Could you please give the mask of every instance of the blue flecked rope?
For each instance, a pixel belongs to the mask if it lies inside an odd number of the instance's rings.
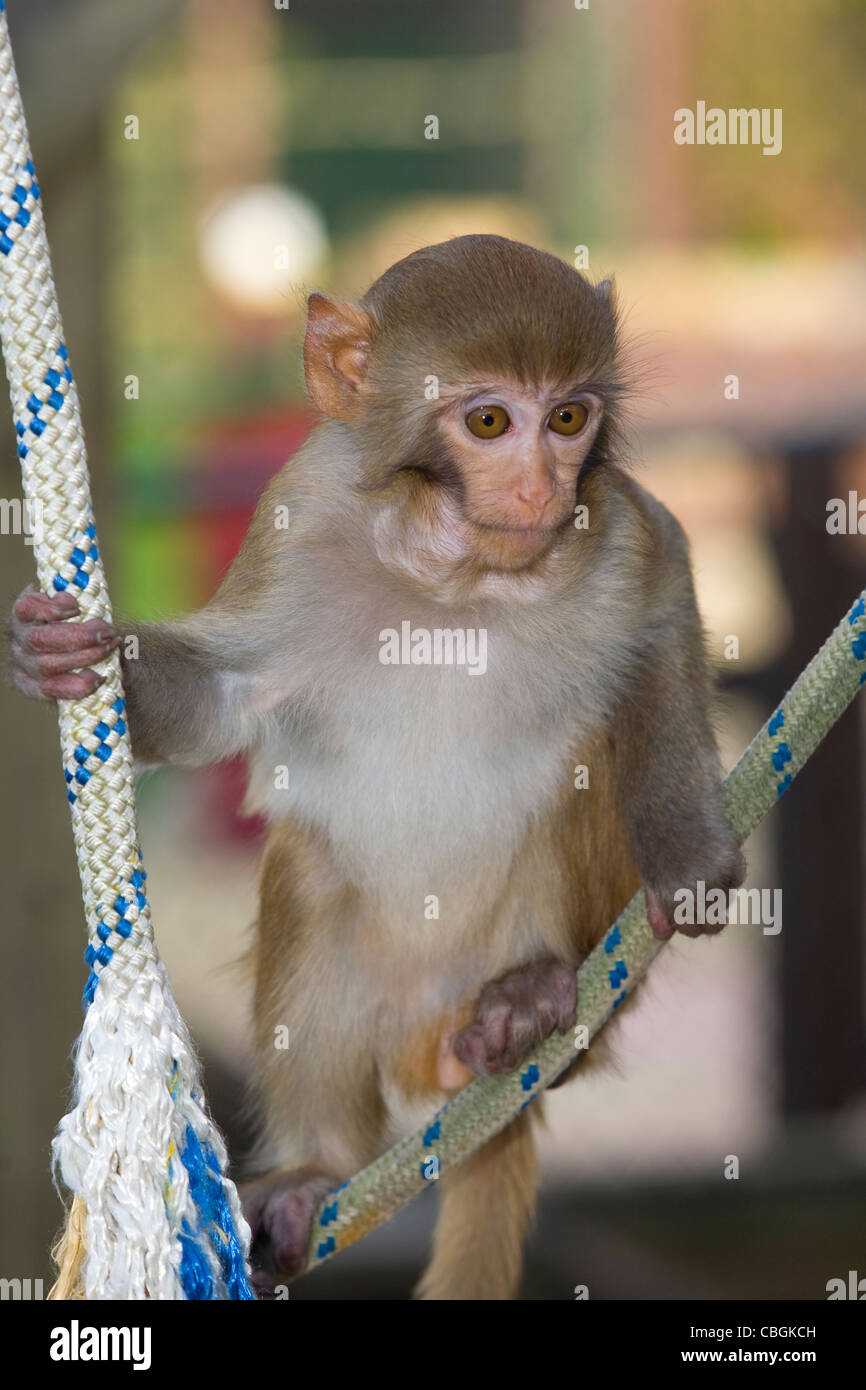
[[[306,1268],[313,1268],[375,1228],[506,1126],[576,1058],[573,1036],[556,1034],[530,1052],[519,1068],[508,1076],[478,1078],[435,1114],[430,1122],[324,1198],[314,1218]],[[866,680],[866,591],[860,595],[729,774],[724,787],[725,812],[741,844],[789,787],[793,779]],[[616,1013],[663,946],[653,936],[646,918],[643,892],[634,897],[578,971],[578,1029],[585,1027],[591,1040]]]

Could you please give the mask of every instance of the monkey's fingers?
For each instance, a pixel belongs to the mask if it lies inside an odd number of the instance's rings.
[[[266,1271],[253,1268],[250,1275],[250,1283],[255,1293],[257,1301],[276,1301],[276,1277]]]
[[[660,941],[668,940],[673,934],[674,928],[659,900],[649,888],[645,888],[645,896],[648,920],[654,935]]]
[[[21,620],[15,618],[13,622],[10,667],[13,681],[23,693],[35,698],[50,699],[79,699],[91,695],[104,679],[91,668],[101,662],[119,644],[120,638],[102,619],[94,619],[82,624],[73,624],[55,621]]]
[[[456,1035],[453,1047],[454,1053],[467,1068],[476,1074],[493,1075],[515,1069],[532,1045],[545,1039],[556,1029],[564,1030],[575,1024],[577,996],[575,971],[570,965],[552,958],[513,971],[484,987],[477,1003],[474,1022]]]
[[[716,907],[715,902],[711,918],[691,912],[692,921],[675,921],[675,895],[671,892],[663,895],[645,887],[648,920],[656,938],[661,941],[668,940],[676,932],[691,939],[706,935],[717,935],[727,924],[727,897],[730,890],[737,887],[744,876],[745,860],[736,846],[731,862],[718,872],[707,871],[690,881],[688,892],[693,905],[700,904],[702,887],[705,895],[722,893],[724,901]]]
[[[454,1039],[453,1048],[454,1053],[460,1062],[476,1075],[486,1074],[489,1064],[487,1058],[487,1049],[484,1031],[479,1024],[473,1024],[461,1030]]]
[[[669,940],[676,932],[691,939],[720,930],[724,922],[717,926],[700,923],[673,923],[673,905],[663,906],[659,898],[645,889],[648,920],[654,935],[660,941]]]
[[[117,644],[116,640],[105,644],[99,644],[56,653],[52,652],[36,654],[14,643],[13,656],[16,668],[38,680],[73,671],[86,669],[104,660],[105,656]]]
[[[99,660],[119,642],[119,636],[104,619],[96,618],[79,624],[58,621],[46,622],[25,622],[13,630],[13,640],[26,652],[39,656],[43,654],[82,654],[95,650],[101,653],[92,659]],[[86,664],[85,660],[78,660],[78,666]]]
[[[88,698],[104,681],[104,677],[89,669],[43,678],[36,680],[13,667],[13,680],[18,689],[27,696],[38,699],[55,699],[78,700]]]
[[[21,593],[12,606],[13,621],[17,620],[23,623],[35,622],[54,623],[77,614],[80,610],[75,596],[67,591],[49,595],[31,585]]]

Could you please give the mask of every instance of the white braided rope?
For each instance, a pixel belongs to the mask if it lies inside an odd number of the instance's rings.
[[[105,681],[88,700],[59,702],[60,735],[88,932],[89,1002],[76,1055],[73,1108],[62,1120],[52,1149],[65,1184],[87,1207],[87,1249],[83,1275],[84,1293],[89,1300],[246,1296],[244,1266],[250,1238],[233,1183],[223,1176],[227,1158],[221,1138],[205,1112],[196,1058],[155,945],[138,849],[131,748],[125,726],[120,662],[116,652],[98,667]],[[111,608],[94,529],[78,396],[68,365],[51,270],[48,247],[4,10],[0,0],[0,332],[19,444],[25,498],[42,510],[34,541],[39,585],[50,594],[68,586],[80,603],[82,621],[96,616],[111,622]],[[215,1230],[232,1224],[198,1207],[182,1157],[195,1158],[190,1129],[205,1147],[205,1169],[221,1188],[223,1217],[233,1219],[236,1257],[233,1278]]]

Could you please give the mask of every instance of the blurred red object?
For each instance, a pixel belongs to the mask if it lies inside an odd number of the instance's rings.
[[[201,451],[192,468],[189,509],[197,555],[201,558],[202,602],[215,591],[232,562],[243,539],[261,493],[283,464],[303,443],[316,421],[311,411],[297,408],[248,418],[210,423],[201,437]],[[236,757],[199,773],[202,798],[202,821],[210,835],[219,842],[259,846],[265,832],[265,822],[260,816],[248,817],[241,814],[247,777],[243,758]]]

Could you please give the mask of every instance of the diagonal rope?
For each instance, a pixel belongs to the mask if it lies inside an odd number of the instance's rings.
[[[62,1120],[53,1146],[55,1162],[74,1199],[60,1254],[60,1277],[52,1296],[98,1299],[252,1298],[244,1267],[249,1237],[233,1184],[225,1175],[226,1149],[205,1108],[198,1064],[155,945],[136,828],[133,774],[119,659],[116,652],[98,666],[105,682],[85,701],[59,701],[60,738],[88,934],[84,1024],[76,1055],[73,1108]],[[40,587],[48,593],[71,590],[79,602],[82,619],[112,619],[92,511],[78,398],[59,317],[41,205],[9,38],[4,0],[0,0],[0,329]]]
[[[530,1051],[518,1071],[505,1076],[478,1078],[433,1116],[427,1125],[386,1152],[349,1181],[324,1198],[314,1217],[306,1269],[313,1268],[389,1219],[419,1193],[497,1134],[572,1062],[576,1056],[574,1036],[556,1034]],[[776,803],[866,680],[866,590],[863,591],[728,775],[724,789],[725,813],[741,844]],[[601,1030],[643,977],[662,946],[648,925],[642,891],[634,897],[578,971],[578,1027],[585,1026],[589,1040]]]

